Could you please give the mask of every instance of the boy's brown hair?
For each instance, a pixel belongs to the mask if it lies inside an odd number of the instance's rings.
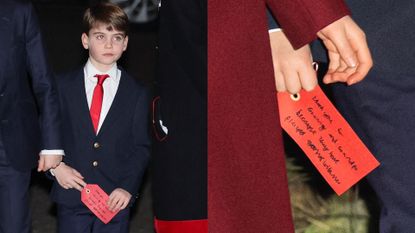
[[[103,24],[108,25],[107,30],[109,31],[116,30],[122,32],[126,35],[128,34],[129,26],[128,16],[126,14],[120,7],[114,4],[110,3],[100,3],[96,5],[87,9],[84,14],[83,19],[83,32],[87,34],[92,28],[98,26],[99,24]]]

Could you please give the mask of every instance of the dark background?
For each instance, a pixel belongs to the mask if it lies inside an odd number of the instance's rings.
[[[47,50],[49,60],[53,70],[57,73],[72,69],[82,65],[87,61],[88,53],[82,47],[80,38],[82,31],[81,23],[84,10],[91,4],[95,4],[98,1],[76,0],[38,0],[33,2],[37,11]],[[155,72],[157,33],[158,21],[153,21],[145,24],[131,24],[131,30],[129,36],[129,43],[128,48],[119,62],[119,64],[129,72],[132,76],[145,82],[151,85]],[[33,228],[33,233],[49,233],[56,232],[56,210],[54,205],[50,200],[48,194],[51,183],[43,174],[34,172],[31,188],[31,201]],[[141,196],[133,209],[130,228],[130,232],[135,233],[153,233],[153,218],[149,178],[147,174],[141,192]]]

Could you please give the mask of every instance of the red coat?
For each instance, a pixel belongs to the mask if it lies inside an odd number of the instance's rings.
[[[266,8],[267,4],[292,43],[297,48],[315,39],[317,31],[348,13],[346,6],[339,0],[271,0],[267,1],[251,0],[234,1],[208,0],[208,7],[208,207],[209,233],[287,233],[294,232],[292,221],[287,183],[284,154],[278,115],[271,56],[267,29]]]

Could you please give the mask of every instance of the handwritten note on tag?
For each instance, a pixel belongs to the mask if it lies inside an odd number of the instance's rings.
[[[107,204],[109,197],[98,185],[94,184],[87,184],[83,189],[81,193],[81,201],[100,219],[103,223],[107,224],[119,211],[115,211],[115,212],[109,210]]]
[[[285,92],[281,92],[277,94],[280,118],[282,128],[289,134],[305,153],[324,178],[339,196],[379,165],[379,163],[359,138],[350,126],[325,95],[318,85],[313,91],[309,92],[302,90],[298,95],[291,95]]]

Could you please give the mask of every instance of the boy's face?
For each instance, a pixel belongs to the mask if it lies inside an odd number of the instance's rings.
[[[98,24],[97,26],[92,28],[89,32],[87,36],[86,32],[82,34],[81,38],[84,49],[89,49],[89,53],[90,59],[92,63],[95,67],[101,71],[105,71],[109,70],[120,57],[127,47],[128,41],[128,36],[125,36],[123,32],[118,31],[114,29],[110,31],[107,29],[108,25],[102,24]]]

